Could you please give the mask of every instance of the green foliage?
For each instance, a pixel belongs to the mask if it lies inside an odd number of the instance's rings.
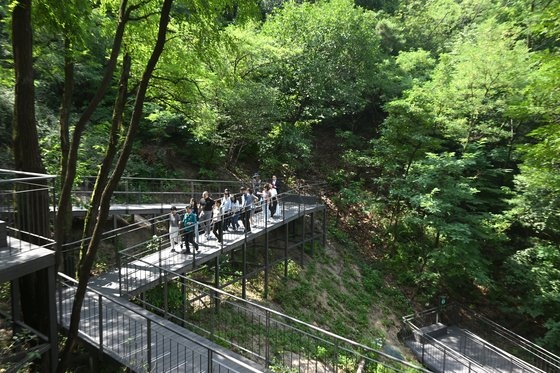
[[[537,319],[549,331],[542,339],[548,346],[557,346],[559,322],[555,312],[557,308],[560,179],[558,175],[560,86],[558,47],[560,3],[554,1],[384,0],[289,2],[271,0],[259,3],[263,21],[247,22],[257,12],[257,3],[220,0],[209,2],[183,1],[175,3],[167,44],[148,92],[139,136],[125,173],[129,176],[176,177],[183,165],[197,168],[201,178],[221,178],[226,170],[260,169],[265,174],[278,173],[289,179],[327,175],[339,216],[329,228],[330,236],[353,252],[366,245],[379,260],[374,269],[364,264],[359,281],[349,268],[319,281],[313,267],[306,273],[294,263],[289,264],[289,281],[301,277],[300,283],[274,289],[274,295],[287,311],[308,320],[318,319],[336,330],[352,332],[347,326],[336,326],[339,315],[305,314],[302,308],[314,309],[321,296],[317,283],[335,294],[326,301],[334,309],[351,308],[364,313],[373,297],[387,296],[403,307],[408,303],[395,284],[385,285],[385,269],[403,284],[416,285],[419,299],[428,299],[442,288],[498,295],[507,305],[524,304],[515,311]],[[61,167],[59,128],[60,93],[64,90],[64,60],[74,63],[74,90],[70,120],[74,124],[98,87],[114,33],[118,1],[83,2],[41,0],[33,3],[34,49],[39,137],[48,173],[58,174]],[[135,2],[123,46],[133,59],[128,99],[131,103],[157,29],[158,1]],[[0,36],[0,163],[8,167],[14,84],[9,34],[9,2],[3,0],[0,14],[4,27]],[[79,153],[78,178],[95,173],[106,149],[115,91],[111,88],[88,124]],[[344,150],[340,168],[314,163],[313,125],[335,126],[337,151]],[[352,229],[364,232],[365,241],[355,244]],[[328,260],[328,255],[313,248],[318,262]],[[354,325],[367,326],[363,316],[354,315]],[[343,280],[349,293],[335,292]]]
[[[408,49],[415,49],[419,47],[428,50],[438,53],[447,50],[451,41],[466,28],[487,17],[491,17],[496,8],[495,2],[489,0],[477,1],[464,1],[444,0],[436,1],[414,0],[400,3],[400,9],[396,14],[399,18]]]
[[[275,126],[261,138],[259,150],[259,159],[261,163],[261,170],[270,174],[282,172],[285,175],[297,175],[303,173],[311,167],[311,149],[310,126],[304,123],[297,123],[292,125],[288,124],[282,124]]]
[[[521,174],[516,177],[516,187],[519,193],[518,198],[512,200],[514,208],[511,213],[532,229],[538,232],[544,232],[551,237],[560,227],[560,218],[557,213],[560,209],[560,177],[558,171],[559,162],[557,155],[560,151],[560,125],[554,124],[548,126],[544,126],[530,133],[538,142],[531,145],[527,145],[522,148],[524,152],[524,162],[520,166]]]
[[[529,315],[533,318],[541,320],[543,325],[548,329],[541,340],[549,351],[560,351],[560,343],[555,338],[558,334],[558,328],[560,321],[557,310],[560,306],[560,252],[557,246],[549,243],[536,241],[530,248],[516,252],[505,264],[504,273],[505,297],[508,303],[517,305],[517,312]]]
[[[11,147],[13,104],[13,93],[8,90],[7,88],[0,85],[0,164],[4,165],[5,168],[10,168],[9,165],[13,163],[13,159]]]
[[[379,43],[375,31],[375,15],[357,8],[348,0],[335,0],[337,1],[298,4],[288,3],[264,24],[263,33],[275,37],[278,44],[295,52],[293,56],[278,66],[277,79],[278,88],[291,102],[291,121],[327,119],[356,113],[366,106],[366,97],[374,92],[377,82],[372,78],[382,74],[375,65],[381,58],[376,47]]]

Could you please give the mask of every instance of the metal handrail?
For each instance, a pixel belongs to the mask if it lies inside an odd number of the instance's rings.
[[[475,360],[454,350],[430,335],[421,332],[421,328],[413,323],[411,322],[417,315],[408,315],[402,318],[405,323],[412,331],[411,336],[415,332],[421,335],[422,339],[429,341],[429,343],[421,343],[422,348],[421,352],[422,360],[421,362],[424,363],[424,358],[426,345],[432,346],[443,353],[444,359],[443,366],[447,365],[445,360],[450,354],[453,358],[453,360],[466,368],[468,373],[473,371],[473,365],[476,369],[475,372],[483,371],[484,372],[492,373],[493,371],[484,366]],[[432,313],[435,309],[426,310],[426,313]]]
[[[544,371],[535,367],[531,365],[519,358],[501,349],[468,330],[463,329],[466,338],[473,341],[478,344],[483,346],[484,349],[492,351],[495,354],[511,362],[511,365],[517,366],[521,368],[523,373],[524,372],[543,373]]]
[[[560,371],[560,357],[554,354],[540,346],[498,324],[479,313],[468,310],[472,315],[492,328],[491,331],[497,335],[502,339],[508,340],[516,346],[522,349],[534,357],[538,363],[539,359],[545,367],[549,367],[550,370],[544,369],[544,371]],[[539,371],[543,371],[540,368]]]
[[[171,327],[161,322],[156,318],[138,311],[125,302],[105,294],[88,286],[87,291],[94,294],[98,305],[97,320],[91,320],[98,323],[99,327],[97,336],[89,335],[82,325],[86,323],[80,323],[80,335],[86,338],[102,352],[111,353],[131,368],[138,370],[152,371],[154,367],[154,357],[151,353],[152,345],[162,341],[165,336],[160,333],[160,341],[154,334],[153,326],[156,325],[165,330],[165,332],[187,341],[195,346],[195,349],[182,345],[185,351],[191,356],[197,357],[199,362],[207,361],[208,365],[215,364],[219,366],[219,371],[236,372],[235,368],[219,360],[224,359],[231,365],[238,365],[246,372],[261,372],[261,370],[247,364],[243,361],[222,352],[198,339],[194,339],[177,327]],[[103,327],[106,323],[104,316],[103,307],[105,303],[116,305],[130,312],[133,316],[127,315],[123,312],[119,313],[115,309],[111,309],[112,314],[116,313],[124,319],[126,318],[129,326],[131,322],[136,323],[139,318],[141,324],[145,323],[147,341],[142,351],[141,361],[133,361],[137,354],[133,354],[130,361],[122,361],[126,358],[118,351],[113,351],[107,342],[110,338],[113,331],[108,331]],[[59,324],[63,327],[63,288],[73,288],[77,286],[77,281],[61,273],[58,273],[59,295]],[[179,341],[167,336],[168,349],[173,341],[180,345]],[[197,350],[202,348],[208,357],[207,359],[200,359],[203,354]],[[213,367],[209,366],[204,370],[213,371]],[[144,348],[146,353],[146,361],[143,360]],[[220,359],[214,359],[214,355],[219,355]],[[139,336],[135,335],[129,337],[134,339]]]
[[[511,362],[512,370],[514,365],[524,371],[540,373],[545,372],[558,372],[559,366],[560,358],[539,346],[512,332],[500,325],[492,321],[480,314],[466,308],[456,303],[443,307],[436,307],[425,310],[421,312],[403,317],[403,321],[409,326],[418,327],[415,323],[420,322],[427,318],[433,317],[437,320],[447,317],[451,319],[460,315],[458,311],[453,312],[453,315],[449,315],[451,309],[458,308],[485,324],[490,329],[485,329],[486,334],[493,333],[497,335],[502,342],[505,341],[511,342],[514,346],[527,352],[534,357],[536,364],[530,363],[510,352],[507,352],[473,333],[469,331],[470,335],[474,335],[476,339],[484,341],[482,345],[484,350]],[[457,319],[454,323],[460,324]],[[538,351],[538,354],[532,351]]]
[[[266,320],[256,322],[269,327],[273,323],[286,326],[293,332],[299,335],[306,335],[319,342],[329,344],[332,349],[336,346],[339,353],[346,352],[354,356],[380,364],[390,370],[397,371],[405,371],[410,368],[420,372],[429,372],[428,370],[395,357],[384,352],[359,343],[287,315],[254,302],[250,301],[168,269],[161,267],[155,266],[163,275],[161,276],[171,280],[179,281],[183,284],[187,284],[189,290],[197,290],[202,293],[195,296],[198,301],[207,296],[211,299],[211,303],[220,304],[222,309],[224,304],[246,311],[251,315],[246,319],[255,320]],[[177,324],[189,324],[200,332],[205,332],[212,338],[217,338],[236,348],[258,357],[269,363],[267,356],[260,355],[258,351],[254,351],[216,334],[216,321],[211,322],[211,329],[205,329],[200,325],[195,325],[186,320],[150,304],[144,299],[137,299],[143,304],[163,313],[166,318],[174,319]],[[135,258],[140,262],[150,266],[153,264]],[[272,334],[267,328],[266,336]],[[378,356],[377,360],[369,356]],[[269,343],[267,338],[263,343]],[[306,329],[314,333],[305,332]],[[352,347],[342,347],[346,345]]]
[[[161,265],[166,259],[161,253],[170,246],[169,242],[169,233],[166,229],[162,234],[156,234],[145,241],[137,243],[119,251],[117,257],[119,274],[119,295],[130,294],[130,289],[145,288],[144,284],[138,277],[134,269],[127,267],[127,265],[139,259],[140,260],[150,254],[159,253],[158,263]],[[322,204],[321,200],[315,197],[302,197],[296,194],[289,192],[278,195],[278,213],[273,221],[268,214],[260,212],[253,215],[254,222],[253,225],[265,231],[274,228],[273,224],[283,222],[287,217],[288,205],[297,210],[298,215],[317,208],[317,204]],[[239,239],[250,239],[252,233],[238,231],[230,232],[224,230],[222,236],[223,240],[219,245],[221,251],[227,250],[228,242],[238,242]],[[167,222],[168,214],[160,215],[160,222]],[[253,207],[253,211],[257,211],[263,207],[258,204]],[[161,272],[157,279],[152,279],[150,283],[163,279]],[[193,259],[193,268],[199,259],[195,256]],[[128,280],[131,276],[134,280],[133,287]],[[139,271],[146,270],[143,266]]]

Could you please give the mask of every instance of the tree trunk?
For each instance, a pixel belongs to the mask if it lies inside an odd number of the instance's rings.
[[[69,38],[65,38],[64,47],[64,86],[60,109],[59,126],[59,132],[61,152],[61,166],[60,164],[61,175],[67,175],[68,159],[70,144],[70,115],[74,86],[74,60],[72,54],[72,47]],[[64,222],[60,228],[61,236],[57,238],[61,244],[68,242],[69,233],[71,232],[72,218],[72,200],[68,198],[65,200],[60,199],[59,210],[60,216],[64,218]],[[61,258],[63,262],[59,262],[64,273],[71,277],[75,277],[75,253],[71,250],[65,250]]]
[[[146,66],[139,85],[129,126],[123,148],[114,170],[103,191],[98,215],[91,239],[79,270],[79,281],[73,305],[70,325],[61,360],[57,368],[57,372],[63,373],[66,369],[70,354],[77,338],[80,319],[81,308],[84,300],[91,269],[95,259],[103,231],[104,223],[108,216],[111,197],[125,169],[143,113],[143,107],[146,93],[150,79],[165,45],[169,17],[173,0],[164,0],[161,11],[159,26],[158,37],[150,58]]]
[[[92,115],[93,114],[109,88],[116,66],[122,44],[125,27],[128,21],[130,9],[127,9],[128,0],[121,0],[119,11],[118,22],[111,52],[102,81],[96,93],[79,119],[75,126],[71,141],[65,156],[66,162],[62,168],[65,172],[61,176],[62,183],[58,205],[55,225],[55,240],[57,247],[57,260],[59,265],[61,264],[65,233],[67,229],[65,225],[69,212],[64,208],[71,198],[72,189],[76,174],[76,168],[79,148],[83,132]]]
[[[15,166],[16,170],[40,173],[45,173],[39,146],[35,113],[34,79],[33,72],[33,42],[31,22],[31,0],[20,0],[15,5],[12,12],[12,44],[14,59],[15,81],[15,95],[13,125],[13,147]],[[49,204],[47,187],[39,181],[29,185],[19,185],[18,196],[16,200],[18,214],[17,229],[31,234],[22,234],[22,238],[28,241],[41,244],[36,235],[43,237],[49,237]],[[21,277],[19,283],[22,316],[24,322],[46,335],[50,335],[48,313],[43,311],[49,309],[49,300],[44,286],[48,283],[47,278],[47,271],[40,271],[35,273]],[[43,359],[43,368],[49,365],[48,360]]]

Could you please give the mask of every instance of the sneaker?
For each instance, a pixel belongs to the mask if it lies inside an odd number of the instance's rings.
[[[181,254],[191,254],[191,251],[189,250],[185,250],[181,251]]]
[[[171,252],[175,252],[177,251],[173,248],[172,247]]]

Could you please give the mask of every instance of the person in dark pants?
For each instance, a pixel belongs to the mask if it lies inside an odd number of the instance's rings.
[[[197,221],[198,219],[196,215],[192,210],[191,205],[186,205],[186,212],[183,218],[183,227],[184,233],[183,237],[184,237],[185,250],[181,252],[184,254],[191,254],[190,248],[191,243],[195,251],[199,250],[198,244],[194,241],[195,235],[195,230],[197,226]]]
[[[269,191],[270,195],[269,210],[270,208],[270,217],[274,219],[276,212],[277,214],[278,201],[277,192],[276,188],[272,187],[271,187]]]
[[[276,175],[273,175],[270,183],[272,187],[273,188],[275,189],[277,194],[280,194],[281,192],[282,184],[279,179],[277,179]]]
[[[212,231],[217,238],[218,242],[222,243],[223,236],[224,218],[224,214],[221,205],[222,200],[216,199],[214,204],[212,216],[213,221],[212,226],[213,226]]]
[[[244,195],[243,202],[243,223],[245,228],[244,233],[251,233],[251,219],[253,211],[254,200],[254,196],[251,188],[247,188]]]
[[[199,203],[200,207],[200,223],[205,232],[205,236],[208,241],[210,237],[212,219],[212,212],[214,204],[214,200],[210,197],[208,192],[204,191],[201,199]]]

